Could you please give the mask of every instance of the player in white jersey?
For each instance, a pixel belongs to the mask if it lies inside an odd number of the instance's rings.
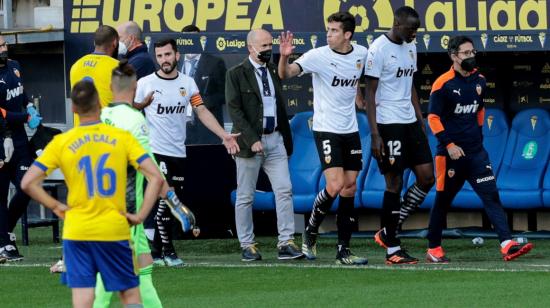
[[[150,132],[150,145],[156,159],[170,186],[174,187],[177,196],[182,200],[184,173],[184,166],[186,154],[185,144],[186,134],[187,109],[191,107],[205,126],[222,139],[229,154],[235,154],[240,150],[236,141],[237,134],[228,134],[203,104],[199,91],[193,79],[183,74],[179,74],[176,68],[180,57],[176,43],[172,38],[158,41],[154,44],[156,60],[160,67],[158,71],[140,79],[137,86],[136,101],[141,101],[149,92],[154,92],[152,104],[144,109],[147,122]],[[184,264],[177,256],[170,236],[172,215],[168,209],[165,200],[160,200],[154,219],[155,223],[146,225],[146,232],[152,243],[152,254],[156,264],[165,264],[169,266],[178,266]],[[153,233],[151,227],[156,228]]]
[[[395,10],[393,27],[389,32],[377,38],[369,48],[365,73],[367,77],[367,112],[371,133],[371,142],[372,154],[377,161],[381,172],[385,176],[386,188],[384,194],[382,209],[382,229],[376,233],[375,238],[377,243],[387,249],[386,264],[415,264],[419,261],[400,248],[400,240],[396,238],[397,230],[410,213],[421,204],[434,183],[432,155],[428,144],[417,95],[413,85],[413,76],[417,68],[417,55],[414,41],[420,22],[418,14],[413,8],[405,6]],[[402,202],[400,193],[403,185],[403,171],[410,167],[416,176],[416,183],[409,187]]]
[[[328,16],[327,35],[327,45],[309,51],[290,65],[288,59],[293,49],[292,42],[293,36],[291,32],[281,33],[280,46],[279,76],[283,79],[311,72],[314,92],[313,132],[316,142],[319,156],[327,183],[325,188],[316,197],[309,222],[303,234],[302,251],[308,259],[316,259],[316,241],[319,227],[336,197],[340,196],[339,205],[337,212],[338,242],[336,260],[337,264],[347,264],[356,265],[367,264],[367,259],[355,256],[349,249],[352,230],[356,220],[353,213],[356,188],[356,178],[362,167],[362,152],[355,109],[356,102],[363,108],[362,98],[357,98],[359,80],[363,72],[367,51],[365,47],[350,43],[355,27],[355,18],[348,12],[339,12]]]

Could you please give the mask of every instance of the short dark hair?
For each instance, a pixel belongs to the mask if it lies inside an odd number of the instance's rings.
[[[106,25],[102,25],[97,28],[97,29],[94,34],[94,45],[97,46],[106,47],[113,42],[113,41],[118,40],[119,37],[117,32],[113,27]]]
[[[158,48],[163,47],[169,44],[171,45],[175,53],[176,51],[177,53],[177,45],[175,40],[171,38],[166,38],[168,39],[163,39],[158,41],[154,43],[154,48]]]
[[[327,19],[328,22],[338,22],[342,23],[343,32],[351,32],[351,37],[353,37],[354,31],[356,26],[355,17],[350,13],[346,11],[341,11],[343,12],[337,12],[330,15]]]
[[[455,36],[450,39],[448,43],[448,47],[447,50],[449,55],[453,54],[459,51],[459,48],[462,44],[470,42],[468,43],[474,44],[472,39],[466,36],[460,35],[459,36]]]
[[[406,18],[411,17],[419,19],[419,15],[417,11],[413,8],[409,6],[403,6],[399,8],[394,12],[394,18],[401,20]]]
[[[195,25],[191,25],[193,24],[189,25],[188,25],[183,28],[181,32],[200,32],[200,29]]]
[[[115,91],[123,91],[128,89],[131,85],[134,80],[136,80],[136,72],[132,65],[128,63],[128,59],[123,59],[119,62],[118,66],[113,69],[112,74],[112,79],[111,83]]]
[[[84,115],[89,113],[93,111],[99,107],[99,96],[97,91],[92,80],[90,79],[83,79],[75,84],[72,89],[71,94],[71,98],[72,102],[76,107],[76,113],[80,115]]]

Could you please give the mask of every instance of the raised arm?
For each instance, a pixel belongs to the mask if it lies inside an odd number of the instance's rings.
[[[295,63],[288,63],[288,59],[293,52],[295,46],[292,45],[293,38],[293,34],[289,31],[285,32],[282,32],[279,38],[280,42],[280,57],[278,65],[278,74],[281,79],[285,79],[293,77],[298,75],[301,73],[301,69],[299,65]]]

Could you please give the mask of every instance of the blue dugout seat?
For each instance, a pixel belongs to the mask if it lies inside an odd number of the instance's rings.
[[[546,207],[550,207],[550,165],[547,166],[547,167],[543,185],[543,206]]]
[[[505,114],[501,109],[487,108],[485,114],[485,121],[483,127],[483,143],[485,148],[489,155],[494,174],[497,175],[500,169],[505,150],[509,132],[509,125]],[[466,181],[462,190],[458,193],[453,202],[453,207],[457,208],[472,209],[482,209],[483,205],[480,199],[475,193],[471,185]]]
[[[354,204],[355,208],[361,207],[361,193],[365,179],[365,176],[367,172],[371,158],[371,146],[370,129],[368,124],[368,120],[366,114],[358,111],[357,117],[359,132],[361,141],[362,151],[362,158],[363,166],[361,171],[359,172],[356,183],[357,190],[355,196]],[[325,176],[322,173],[318,189],[319,191],[325,188],[326,184]],[[330,211],[336,211],[339,203],[339,197],[334,203]]]
[[[291,155],[289,162],[289,168],[293,194],[294,211],[298,213],[303,213],[310,212],[317,192],[319,180],[321,173],[321,168],[311,128],[313,112],[303,112],[295,115],[291,120],[290,124],[293,140],[293,155]],[[254,197],[253,210],[265,211],[275,210],[275,199],[273,191],[261,191],[257,190]],[[231,194],[231,202],[235,206],[236,198],[236,189]]]
[[[294,151],[289,162],[290,175],[293,189],[293,195],[294,211],[297,213],[307,213],[311,212],[313,203],[318,191],[319,180],[321,175],[321,165],[319,161],[316,147],[311,129],[313,112],[302,112],[295,115],[292,119],[290,125],[293,137]]]
[[[550,116],[546,110],[538,108],[523,110],[517,114],[513,120],[505,152],[500,170],[498,175],[497,184],[502,202],[505,208],[514,209],[528,209],[542,207],[542,184],[545,170],[548,163],[550,152]]]

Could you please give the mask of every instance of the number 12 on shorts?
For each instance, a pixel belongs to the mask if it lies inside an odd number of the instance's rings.
[[[394,156],[400,156],[401,154],[400,149],[401,151],[401,142],[398,140],[391,140],[387,142],[387,144],[389,151],[389,155]]]

